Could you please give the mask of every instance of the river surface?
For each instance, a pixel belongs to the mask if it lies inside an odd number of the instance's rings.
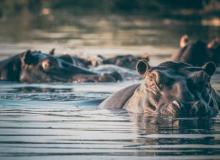
[[[6,82],[0,82],[0,160],[27,160],[31,159],[60,160],[72,159],[95,160],[109,160],[116,159],[120,160],[173,159],[208,159],[220,159],[220,114],[213,118],[207,119],[188,118],[176,119],[169,117],[154,117],[150,115],[130,114],[122,110],[114,112],[97,108],[100,102],[112,93],[124,87],[137,82],[132,80],[127,82],[109,83],[94,83],[80,84],[62,83],[40,84],[26,84]],[[0,20],[0,59],[19,53],[27,49],[34,49],[41,50],[46,52],[53,48],[57,48],[57,54],[67,53],[89,55],[101,54],[105,56],[109,56],[121,54],[150,55],[153,66],[165,60],[178,49],[178,39],[183,34],[188,34],[194,39],[200,38],[204,40],[208,40],[220,35],[219,27],[204,25],[201,21],[168,19],[152,19],[132,17],[119,17],[115,16],[107,17],[67,17],[69,21],[49,16],[34,22],[26,18],[4,19]],[[215,88],[220,89],[220,84],[218,79],[212,82]]]

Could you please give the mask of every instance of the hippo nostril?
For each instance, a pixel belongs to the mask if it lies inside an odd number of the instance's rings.
[[[204,104],[200,102],[197,102],[193,104],[192,107],[191,111],[194,109],[196,109],[196,115],[200,117],[207,115],[209,112],[207,105]]]
[[[188,117],[188,116],[192,117],[197,116],[202,116],[207,114],[208,112],[207,108],[204,104],[199,101],[194,102],[184,103],[183,107],[181,108],[181,112],[183,115]]]

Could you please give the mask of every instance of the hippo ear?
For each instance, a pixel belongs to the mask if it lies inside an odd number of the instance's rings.
[[[53,48],[53,49],[49,51],[50,56],[51,55],[55,55],[55,48]]]
[[[183,35],[180,39],[179,44],[180,48],[184,48],[188,43],[189,42],[189,38],[188,35]]]
[[[31,53],[31,50],[28,50],[21,55],[21,59],[24,64],[29,64],[27,65],[33,64],[34,60],[34,58]]]
[[[141,59],[143,60],[139,60],[137,63],[136,68],[139,74],[143,75],[146,71],[150,69],[150,67],[149,62],[148,64],[149,59]]]
[[[216,67],[215,63],[211,62],[208,62],[204,65],[203,66],[204,70],[206,71],[208,75],[212,76],[214,73],[216,69]]]
[[[217,48],[220,44],[220,39],[218,38],[216,38],[214,39],[207,44],[207,48],[212,49],[213,49]]]

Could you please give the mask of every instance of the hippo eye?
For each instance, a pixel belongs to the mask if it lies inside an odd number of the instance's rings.
[[[48,60],[44,60],[43,62],[42,60],[41,67],[44,68],[42,69],[46,71],[50,69],[52,65],[52,63]]]
[[[51,69],[55,69],[58,68],[59,65],[57,61],[55,60],[57,59],[55,59],[49,58],[51,59],[46,59],[41,62],[41,66],[44,71],[47,71]]]

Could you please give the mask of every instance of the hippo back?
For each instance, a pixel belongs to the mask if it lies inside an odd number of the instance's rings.
[[[141,84],[136,84],[129,86],[113,94],[105,100],[99,105],[100,108],[113,109],[121,109],[128,100],[133,94],[136,89]]]

